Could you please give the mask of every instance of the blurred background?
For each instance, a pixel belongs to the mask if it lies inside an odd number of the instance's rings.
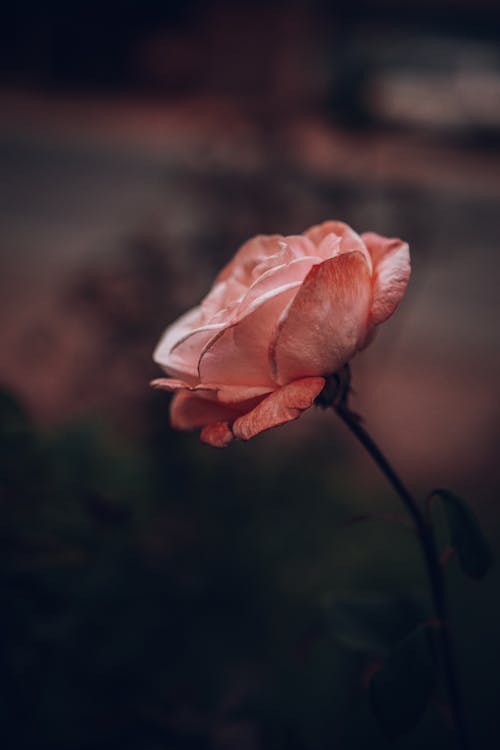
[[[348,521],[367,512],[399,513],[398,501],[334,415],[313,409],[297,422],[221,452],[200,445],[196,434],[173,434],[168,423],[168,396],[148,389],[148,381],[159,374],[150,355],[165,326],[206,294],[216,272],[244,240],[256,233],[298,233],[328,217],[409,241],[414,268],[409,290],[399,309],[353,366],[356,408],[420,498],[435,486],[449,486],[470,500],[495,550],[500,537],[498,442],[500,434],[498,318],[500,314],[500,7],[496,0],[375,0],[327,1],[125,0],[119,3],[21,3],[4,7],[0,27],[0,333],[0,734],[5,748],[160,750],[314,750],[390,746],[372,717],[365,689],[374,656],[333,640],[322,626],[325,595],[390,596],[403,605],[426,598],[425,578],[414,539],[403,526]],[[495,567],[482,583],[465,581],[453,559],[447,571],[462,680],[475,748],[498,748],[500,577]],[[416,731],[390,743],[394,748],[453,747],[440,685]]]

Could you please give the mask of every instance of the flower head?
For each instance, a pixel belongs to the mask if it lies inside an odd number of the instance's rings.
[[[410,274],[409,246],[398,239],[389,239],[373,233],[358,234],[341,221],[328,221],[306,231],[302,236],[260,235],[246,242],[218,275],[210,292],[199,305],[182,316],[166,330],[155,351],[154,358],[170,377],[153,381],[153,386],[175,392],[171,407],[171,423],[177,429],[201,429],[201,440],[218,447],[226,446],[234,437],[246,440],[265,430],[297,418],[311,405],[324,387],[326,376],[336,372],[371,340],[376,326],[392,314],[403,296]]]

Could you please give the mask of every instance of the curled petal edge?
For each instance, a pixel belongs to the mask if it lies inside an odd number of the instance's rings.
[[[203,442],[215,447],[226,447],[234,438],[248,440],[264,431],[297,419],[301,416],[302,412],[311,407],[325,385],[325,377],[311,377],[297,380],[282,387],[266,396],[244,414],[238,413],[238,404],[219,403],[201,398],[195,388],[178,388],[171,405],[171,421],[174,428],[186,430],[201,428],[200,438]],[[162,387],[155,383],[155,387]]]
[[[411,271],[409,248],[407,243],[397,238],[386,238],[370,231],[362,235],[364,241],[372,258],[374,267],[372,301],[370,313],[370,324],[374,326],[383,322],[391,316],[400,302],[406,290]]]
[[[315,400],[325,385],[325,377],[310,377],[294,381],[278,389],[265,398],[252,410],[236,419],[232,426],[233,435],[242,440],[248,440],[261,432],[299,418],[302,412],[312,406]]]
[[[201,384],[193,385],[181,380],[170,378],[160,378],[152,381],[150,384],[153,388],[173,392],[184,390],[212,400],[216,400],[225,404],[235,404],[257,398],[270,392],[270,387],[261,386],[247,386],[216,384]]]

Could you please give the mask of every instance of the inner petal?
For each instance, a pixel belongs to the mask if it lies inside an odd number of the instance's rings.
[[[317,247],[322,249],[322,255],[325,249],[329,249],[327,242],[323,248],[322,245],[328,236],[332,234],[340,239],[339,251],[334,253],[334,255],[357,251],[363,254],[371,274],[373,267],[372,260],[367,248],[361,237],[345,222],[331,220],[312,227],[305,232],[305,236]],[[332,257],[332,254],[325,257]]]
[[[209,324],[213,322],[222,322],[223,313],[233,308],[242,299],[248,287],[232,277],[229,278],[220,282],[216,282],[212,289],[202,302],[201,307],[205,323]]]
[[[264,258],[260,262],[256,264],[252,271],[252,278],[255,280],[270,269],[289,264],[295,260],[303,257],[315,254],[315,248],[312,242],[305,237],[292,235],[277,239],[277,249],[275,253]]]
[[[321,262],[321,258],[313,256],[297,258],[288,264],[279,266],[272,268],[265,273],[253,283],[240,303],[236,313],[237,318],[241,318],[252,306],[259,299],[273,292],[277,295],[291,285],[295,285],[299,284],[304,280],[312,266]]]
[[[207,345],[201,355],[199,367],[199,378],[202,383],[221,382],[228,384],[269,386],[274,387],[275,383],[270,373],[268,355],[269,344],[275,333],[279,316],[297,292],[298,284],[294,284],[291,288],[287,288],[276,294],[271,293],[266,297],[261,297],[256,306],[234,324],[225,328],[211,341]]]
[[[279,242],[285,239],[280,235],[259,235],[252,238],[242,245],[233,258],[222,270],[219,274],[216,281],[219,282],[227,279],[231,277],[248,287],[252,283],[251,275],[254,267],[266,258],[279,252]]]

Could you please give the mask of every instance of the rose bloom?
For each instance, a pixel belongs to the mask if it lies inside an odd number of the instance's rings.
[[[212,288],[201,304],[182,316],[166,330],[154,353],[154,359],[170,377],[152,381],[155,387],[175,392],[171,405],[172,427],[185,430],[201,428],[201,440],[216,447],[226,446],[234,437],[247,440],[265,430],[295,419],[313,404],[325,385],[325,377],[336,372],[372,339],[375,327],[391,315],[403,296],[410,274],[409,246],[398,239],[389,239],[370,232],[360,236],[347,225],[338,221],[328,221],[299,235],[256,236],[245,243],[218,275]]]

